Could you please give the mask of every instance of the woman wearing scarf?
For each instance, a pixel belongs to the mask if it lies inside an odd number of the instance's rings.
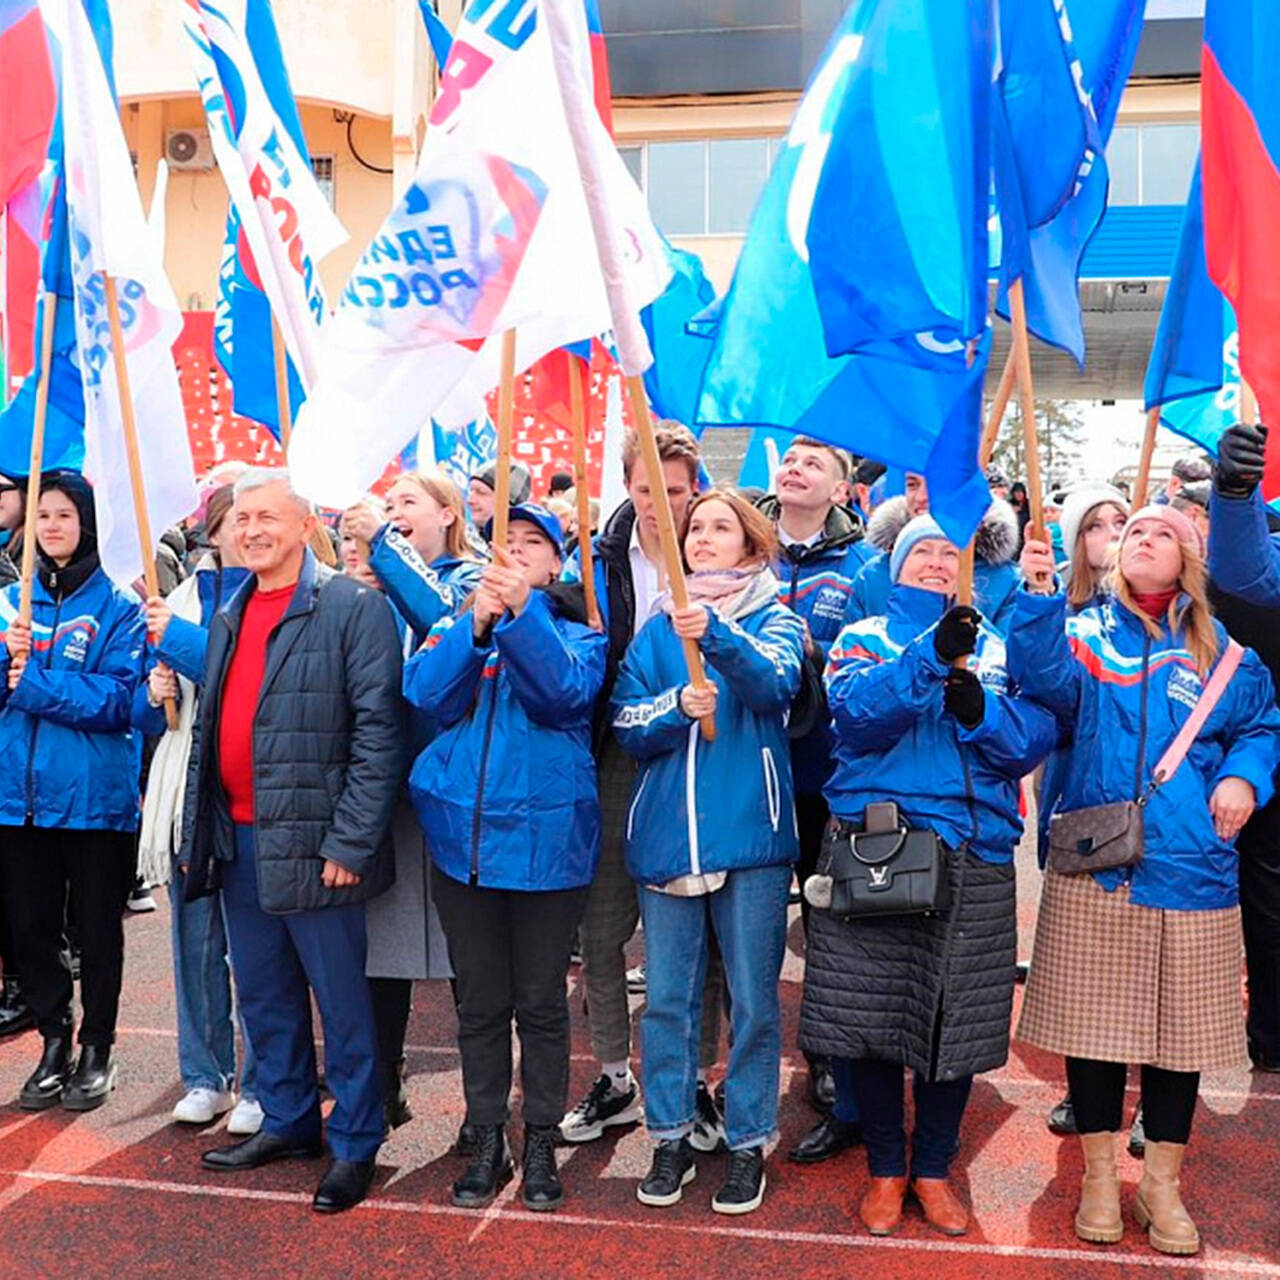
[[[172,1110],[175,1122],[207,1125],[229,1109],[228,1133],[249,1136],[260,1128],[263,1113],[255,1097],[255,1062],[246,1038],[238,1103],[233,1092],[236,1079],[235,1028],[227,942],[220,896],[185,901],[185,870],[174,862],[181,845],[187,771],[210,622],[248,576],[240,561],[230,518],[234,485],[224,482],[207,497],[204,530],[209,546],[192,575],[164,599],[148,600],[147,615],[154,659],[133,700],[133,727],[160,739],[152,758],[143,805],[140,839],[140,872],[149,884],[169,883],[180,1075],[186,1092]],[[163,707],[166,696],[178,699],[178,727],[167,730]]]
[[[1269,800],[1280,751],[1280,719],[1267,670],[1248,649],[1176,771],[1153,788],[1158,762],[1183,729],[1227,650],[1227,635],[1207,606],[1204,543],[1192,522],[1170,506],[1146,506],[1125,525],[1107,597],[1072,616],[1054,579],[1049,547],[1032,541],[1023,560],[1028,582],[1009,644],[1027,691],[1052,708],[1070,742],[1057,810],[1061,814],[1143,800],[1141,860],[1089,875],[1047,869],[1019,1037],[1063,1056],[1086,1167],[1074,1229],[1082,1240],[1112,1244],[1124,1236],[1114,1139],[1121,1125],[1128,1063],[1139,1063],[1146,1134],[1143,1174],[1134,1212],[1154,1248],[1175,1255],[1199,1250],[1199,1234],[1180,1197],[1180,1172],[1189,1140],[1201,1071],[1247,1065],[1240,982],[1242,947],[1235,838],[1256,806]]]
[[[0,863],[24,990],[44,1042],[40,1064],[23,1086],[18,1101],[23,1110],[42,1110],[59,1104],[80,1112],[100,1106],[114,1087],[117,1070],[112,1051],[123,970],[122,914],[134,874],[139,756],[129,714],[142,669],[144,626],[137,596],[116,587],[99,567],[92,490],[78,473],[57,471],[43,479],[37,518],[38,557],[30,626],[17,620],[20,586],[15,582],[0,592],[0,613],[6,624],[0,696]],[[82,948],[80,1058],[73,1060],[72,975],[63,937],[68,898],[78,923]]]
[[[627,866],[638,883],[646,943],[647,1004],[642,1023],[646,1121],[656,1145],[651,1171],[637,1189],[640,1202],[657,1207],[675,1204],[696,1170],[688,1136],[694,1125],[702,993],[712,934],[719,945],[730,995],[732,1042],[725,1084],[725,1125],[730,1154],[728,1175],[711,1203],[716,1212],[741,1215],[759,1207],[765,1187],[764,1146],[776,1134],[781,1038],[778,989],[792,869],[798,853],[786,721],[800,682],[806,635],[801,619],[778,601],[779,583],[769,567],[776,554],[776,538],[769,520],[735,493],[713,490],[690,505],[684,541],[690,603],[652,618],[629,647],[612,697],[613,726],[623,747],[640,761],[627,830]],[[695,641],[707,665],[707,685],[699,690],[688,681],[683,641]],[[698,720],[714,716],[716,741],[702,741]]]
[[[958,583],[960,551],[926,514],[906,524],[891,550],[889,612],[847,626],[830,651],[826,685],[836,733],[836,769],[825,791],[834,817],[816,876],[805,887],[815,903],[814,883],[833,870],[838,844],[870,829],[870,805],[896,805],[895,826],[935,833],[948,892],[938,910],[846,918],[819,908],[811,912],[800,1038],[805,1049],[851,1060],[871,1179],[858,1211],[872,1235],[889,1235],[899,1229],[908,1192],[919,1204],[928,1225],[946,1235],[965,1234],[970,1214],[951,1189],[949,1177],[974,1076],[1007,1061],[1016,958],[1015,846],[1021,833],[1017,785],[1053,746],[1056,725],[1048,711],[1015,693],[1006,675],[1003,641],[973,609],[950,605]],[[903,1067],[914,1073],[915,1120],[908,1161]]]

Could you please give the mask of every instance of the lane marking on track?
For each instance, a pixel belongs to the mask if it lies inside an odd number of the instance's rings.
[[[1067,1262],[1102,1267],[1139,1267],[1241,1277],[1280,1278],[1280,1265],[1229,1257],[1170,1257],[1156,1254],[1099,1252],[1073,1248],[971,1243],[949,1240],[915,1240],[744,1227],[633,1220],[560,1213],[542,1215],[511,1209],[485,1215],[491,1223],[510,1224],[527,1230],[530,1226],[652,1233],[669,1232],[682,1235],[774,1244],[787,1243],[864,1251],[873,1250]],[[0,1169],[0,1177],[73,1186],[309,1206],[311,1198],[308,1194],[83,1174]],[[377,1213],[381,1212],[474,1219],[476,1212],[447,1205],[389,1201],[374,1198],[366,1201],[351,1212]]]

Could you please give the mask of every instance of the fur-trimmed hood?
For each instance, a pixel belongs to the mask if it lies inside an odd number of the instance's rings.
[[[1018,551],[1019,535],[1016,514],[1009,503],[996,498],[982,519],[975,537],[975,557],[978,562],[993,566],[1012,563]],[[910,520],[906,497],[900,496],[886,501],[875,509],[866,528],[866,540],[886,555],[890,553],[898,535]]]

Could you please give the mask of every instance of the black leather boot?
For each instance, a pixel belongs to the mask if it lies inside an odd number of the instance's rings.
[[[23,1032],[35,1026],[36,1022],[35,1015],[23,999],[18,978],[6,974],[0,987],[0,1037],[16,1034]]]
[[[540,1126],[526,1125],[524,1150],[522,1160],[522,1199],[526,1207],[535,1211],[550,1211],[559,1207],[564,1197],[563,1187],[558,1175],[555,1153],[558,1126]]]
[[[63,1091],[61,1104],[70,1111],[90,1111],[102,1105],[116,1084],[116,1065],[111,1046],[83,1045],[78,1063]]]
[[[477,1209],[489,1205],[515,1173],[504,1125],[476,1125],[476,1145],[473,1162],[461,1178],[453,1184],[452,1199],[454,1206]]]
[[[365,1199],[375,1172],[375,1160],[351,1161],[334,1159],[319,1185],[313,1199],[313,1210],[322,1213],[336,1213],[348,1210]]]
[[[45,1039],[43,1052],[37,1068],[24,1084],[19,1095],[19,1105],[23,1110],[38,1111],[56,1106],[61,1101],[62,1091],[74,1068],[71,1034],[69,1029],[64,1035]]]

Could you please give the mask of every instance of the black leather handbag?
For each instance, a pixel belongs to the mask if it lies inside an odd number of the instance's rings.
[[[834,819],[827,831],[823,862],[825,873],[809,877],[804,888],[809,904],[844,920],[883,916],[941,914],[950,906],[950,849],[933,830],[911,829],[902,821],[896,802],[867,805],[863,826]]]

